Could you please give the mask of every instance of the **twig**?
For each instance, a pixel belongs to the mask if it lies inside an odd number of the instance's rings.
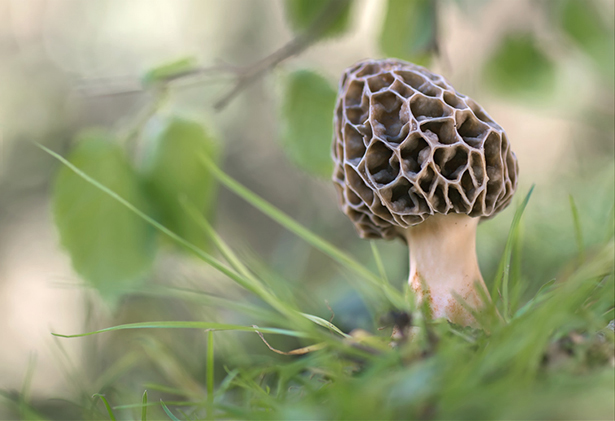
[[[321,13],[306,30],[269,55],[248,66],[235,66],[224,62],[206,67],[196,67],[180,72],[172,74],[158,81],[158,85],[165,86],[177,81],[206,76],[212,77],[228,74],[234,75],[234,84],[227,93],[214,103],[214,110],[219,111],[226,107],[238,94],[265,74],[287,59],[303,52],[324,34],[334,23],[351,0],[331,0]],[[102,97],[141,93],[145,90],[132,83],[125,89],[118,89],[94,94],[93,96]],[[79,88],[80,91],[86,91],[93,88],[87,85]]]
[[[174,74],[164,79],[164,83],[170,83],[179,79],[182,79],[190,77],[202,76],[220,73],[220,74],[229,73],[239,73],[243,70],[239,67],[226,63],[222,62],[222,63],[216,65],[205,67],[199,67]]]
[[[138,80],[121,78],[100,78],[97,80],[83,82],[75,88],[79,92],[83,95],[98,98],[122,96],[125,95],[140,94],[148,90]],[[227,63],[222,63],[206,67],[195,67],[182,72],[175,73],[159,80],[153,87],[155,89],[163,89],[175,82],[188,80],[204,76],[209,76],[209,79],[199,81],[200,83],[209,82],[215,82],[217,77],[227,75],[234,77],[245,70],[241,68]]]
[[[306,30],[305,32],[297,36],[279,49],[257,62],[251,66],[247,67],[247,71],[239,76],[235,84],[230,91],[214,104],[214,108],[218,111],[226,107],[233,98],[244,89],[255,81],[264,74],[274,68],[283,61],[304,51],[309,47],[322,35],[327,31],[343,11],[345,6],[348,4],[348,0],[331,0],[328,5]]]

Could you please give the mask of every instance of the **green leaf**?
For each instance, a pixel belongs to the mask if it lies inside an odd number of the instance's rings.
[[[380,39],[380,47],[385,55],[411,61],[418,64],[428,64],[431,53],[437,50],[436,11],[436,2],[432,0],[388,0],[386,16]]]
[[[203,249],[207,249],[207,238],[192,218],[187,217],[178,200],[183,197],[196,207],[208,219],[212,217],[216,192],[215,181],[201,163],[199,156],[205,155],[216,161],[219,155],[217,143],[199,122],[177,117],[171,117],[163,121],[155,120],[150,122],[143,173],[147,192],[152,203],[156,209],[157,219],[166,227],[188,241]]]
[[[516,210],[510,228],[508,237],[495,279],[492,286],[491,297],[496,297],[500,287],[502,285],[503,316],[508,320],[509,300],[508,291],[510,268],[512,255],[515,245],[519,238],[519,226],[521,219],[533,192],[535,185],[532,186],[524,199]]]
[[[278,310],[287,316],[291,316],[295,313],[290,312],[287,304],[283,302],[268,290],[259,285],[255,285],[252,279],[248,279],[223,264],[215,258],[181,237],[158,222],[139,209],[114,191],[99,182],[84,172],[72,163],[53,151],[38,143],[37,146],[58,160],[76,175],[123,206],[128,210],[151,226],[177,243],[193,253],[202,260],[230,278],[245,288],[251,291]],[[215,165],[211,164],[210,168],[215,169]],[[208,159],[206,156],[200,156],[204,159]]]
[[[330,178],[332,171],[332,162],[330,151],[333,134],[332,120],[336,97],[336,92],[326,79],[311,71],[301,70],[294,72],[287,76],[282,108],[282,128],[281,139],[284,150],[293,162],[303,169],[321,177]]]
[[[516,34],[506,36],[486,64],[485,70],[487,81],[495,91],[505,94],[516,96],[540,95],[551,92],[555,85],[555,65],[538,46],[533,36],[529,34]]]
[[[299,33],[303,33],[314,25],[319,25],[320,37],[332,37],[340,35],[348,29],[350,18],[349,20],[352,1],[346,0],[285,0],[286,15],[294,32]],[[336,2],[338,6],[333,9],[328,9],[330,13],[324,14],[326,9],[337,5],[331,5]]]
[[[126,209],[118,202],[84,180],[68,168],[62,167],[57,175],[53,193],[53,210],[62,245],[69,252],[74,269],[98,290],[104,298],[112,302],[125,290],[133,287],[144,278],[154,259],[154,233],[147,223]],[[146,201],[140,189],[139,181],[120,147],[109,134],[101,132],[89,132],[80,136],[79,142],[69,155],[69,162],[124,198],[142,208],[146,208]]]
[[[192,73],[199,68],[198,60],[194,57],[184,57],[170,62],[164,63],[146,72],[141,79],[143,86],[147,87],[173,79],[179,76]]]
[[[584,0],[561,0],[553,4],[560,8],[559,13],[559,22],[563,31],[582,49],[589,55],[609,79],[612,83],[614,72],[614,38],[612,28],[608,27],[602,18],[595,2]]]

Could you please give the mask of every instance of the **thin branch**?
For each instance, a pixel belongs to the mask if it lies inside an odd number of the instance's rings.
[[[297,36],[279,49],[252,65],[246,68],[247,71],[239,75],[235,84],[230,91],[214,104],[214,108],[218,111],[226,107],[231,100],[244,89],[266,73],[285,60],[301,53],[307,49],[329,29],[341,14],[348,3],[348,0],[331,0],[328,5],[306,30],[305,32]]]
[[[224,62],[206,67],[197,67],[173,74],[159,80],[159,84],[164,86],[180,81],[202,77],[214,78],[226,75],[234,75],[234,84],[214,105],[214,110],[219,111],[226,107],[238,94],[268,72],[284,61],[305,51],[329,29],[343,12],[350,0],[331,0],[318,16],[306,30],[269,55],[252,64],[245,66],[235,66]],[[141,93],[145,90],[132,84],[125,89],[113,89],[107,92],[96,93],[92,96],[120,96],[120,95]],[[79,87],[80,91],[92,90],[92,86]]]
[[[192,77],[213,75],[217,74],[234,73],[236,74],[241,73],[242,69],[240,67],[236,66],[226,63],[222,63],[206,67],[199,67],[181,72],[171,75],[163,80],[164,83],[170,83],[176,80],[181,79]]]

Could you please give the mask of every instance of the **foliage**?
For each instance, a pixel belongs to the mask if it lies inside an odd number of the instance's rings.
[[[223,325],[204,322],[171,322],[130,324],[83,334],[89,335],[105,331],[146,328],[204,328],[217,331],[228,329],[276,333],[302,337],[313,350],[309,356],[271,365],[255,365],[230,371],[221,383],[222,393],[214,392],[213,402],[206,396],[196,401],[184,402],[192,411],[183,419],[224,418],[261,419],[288,419],[309,417],[315,419],[387,419],[431,417],[447,419],[451,417],[493,419],[525,418],[542,414],[547,417],[602,418],[612,415],[612,398],[613,370],[600,368],[612,362],[615,340],[613,332],[605,327],[613,312],[613,295],[615,291],[613,264],[614,243],[612,236],[608,242],[595,247],[591,258],[558,284],[549,283],[522,307],[511,309],[509,321],[503,320],[494,312],[480,316],[479,321],[485,330],[463,329],[445,322],[427,322],[418,309],[412,310],[410,319],[415,321],[407,339],[390,348],[390,328],[376,332],[338,336],[330,334],[318,326],[334,326],[319,321],[313,324],[300,323],[301,308],[272,296],[267,298],[271,307],[281,312],[280,326],[293,326],[293,330]],[[251,278],[250,271],[224,243],[218,243],[226,260],[237,271]],[[217,170],[211,172],[228,186],[238,185],[235,181]],[[277,210],[268,214],[283,225],[288,217]],[[504,294],[496,303],[504,315],[509,304]],[[244,188],[233,187],[234,191],[247,200],[254,200]],[[518,238],[520,212],[509,236]],[[320,249],[336,260],[339,252],[333,248]],[[372,277],[384,285],[387,281],[375,275],[362,276],[361,284]],[[312,235],[296,228],[295,233],[311,242]],[[161,407],[172,420],[174,416],[167,403]],[[358,262],[350,263],[357,273],[364,273]],[[209,353],[207,369],[212,370],[212,357]],[[188,397],[190,393],[182,390],[175,392]],[[257,319],[257,315],[248,309],[247,314]]]
[[[510,95],[523,96],[548,93],[554,89],[555,66],[549,57],[539,48],[535,39],[531,34],[513,34],[503,39],[499,47],[490,59],[486,66],[486,75],[489,82],[496,90]]]
[[[347,252],[334,244],[325,225],[301,223],[231,177],[220,166],[221,147],[213,129],[199,121],[161,111],[161,102],[174,93],[170,82],[205,72],[193,58],[186,58],[164,64],[147,72],[141,80],[154,102],[127,137],[91,130],[78,137],[67,159],[43,147],[62,163],[53,190],[54,215],[60,238],[77,272],[107,299],[125,313],[113,327],[91,327],[87,333],[60,332],[57,338],[82,337],[98,370],[72,367],[58,339],[56,352],[73,389],[61,402],[64,418],[83,419],[507,419],[613,418],[615,336],[612,327],[615,288],[612,192],[600,196],[577,181],[566,182],[567,192],[529,191],[506,226],[506,217],[480,227],[493,277],[488,280],[493,307],[478,317],[480,329],[463,328],[441,320],[430,322],[414,304],[412,294],[391,275],[383,245],[359,246]],[[280,105],[280,143],[290,162],[309,173],[326,178],[331,172],[330,149],[335,92],[329,80],[315,71],[302,69],[283,75],[284,92]],[[331,266],[311,274],[306,295],[287,278],[303,263],[288,258],[284,263],[289,269],[282,275],[244,250],[237,250],[212,221],[220,185],[264,214],[305,246],[302,253],[310,256],[310,247]],[[526,98],[540,97],[552,90],[559,63],[533,32],[509,33],[497,41],[483,72],[494,92]],[[424,64],[437,57],[438,16],[435,2],[424,0],[389,0],[379,39],[381,53]],[[554,6],[556,23],[570,43],[593,60],[604,78],[613,70],[601,55],[612,43],[608,25],[598,24],[597,11],[576,0],[563,0]],[[353,1],[287,0],[285,4],[288,21],[300,40],[318,42],[327,37],[340,36],[351,26]],[[202,279],[180,283],[182,275],[151,269],[160,237],[200,262],[207,289],[198,284]],[[0,397],[24,419],[43,419],[52,411],[29,396],[29,374],[21,392],[0,391]],[[275,54],[253,73],[237,71],[237,87],[279,64]],[[370,320],[365,330],[356,329],[355,308]],[[405,320],[400,340],[391,340],[393,325]],[[567,212],[538,214],[538,210],[554,210],[563,196]],[[339,12],[322,23],[323,11],[335,3]],[[338,300],[325,308],[315,301],[323,296]],[[159,255],[167,258],[167,249],[160,247]]]
[[[332,161],[330,155],[330,148],[333,130],[332,125],[332,117],[336,96],[336,92],[325,78],[313,72],[305,70],[299,70],[287,75],[283,102],[281,108],[283,125],[281,137],[282,145],[292,161],[305,170],[325,178],[329,178],[332,171]]]
[[[561,28],[570,38],[576,44],[596,63],[605,76],[605,80],[612,83],[615,76],[614,63],[615,59],[614,54],[614,49],[615,35],[613,32],[613,28],[609,28],[603,17],[597,9],[595,3],[577,0],[565,0],[558,2],[554,5],[556,9],[555,14],[559,18],[557,23],[561,26]]]
[[[352,4],[352,0],[286,0],[284,3],[289,22],[295,32],[302,33],[308,30],[312,25],[319,23],[319,19],[327,19],[327,16],[322,15],[336,2],[338,7],[334,11],[338,16],[332,16],[333,21],[329,23],[327,28],[324,28],[320,36],[323,37],[332,37],[340,35],[347,30],[350,22],[350,13]]]
[[[215,184],[208,172],[201,164],[199,156],[203,155],[215,160],[219,154],[218,147],[211,134],[207,132],[200,123],[184,118],[172,116],[168,118],[151,120],[145,137],[146,149],[143,165],[143,173],[145,188],[158,212],[160,222],[190,242],[202,248],[207,246],[206,238],[199,231],[198,227],[192,219],[186,217],[180,203],[180,199],[190,202],[209,219],[212,215],[215,195]]]
[[[142,78],[142,84],[147,87],[152,87],[157,84],[161,84],[170,79],[175,78],[183,74],[188,74],[198,69],[198,61],[193,57],[188,56],[158,66],[146,72]]]
[[[428,0],[388,0],[385,20],[380,38],[380,48],[386,56],[398,58],[420,64],[428,64],[431,54],[437,50],[437,37],[436,2]]]
[[[103,296],[112,301],[144,278],[153,261],[154,253],[153,231],[140,219],[129,212],[114,200],[84,181],[70,170],[64,168],[59,172],[55,184],[53,198],[54,214],[62,244],[69,251],[75,270],[100,291]],[[147,209],[147,201],[140,187],[139,179],[127,160],[122,149],[113,136],[103,132],[89,132],[82,135],[69,157],[70,162],[99,181],[122,197],[141,208]]]
[[[189,202],[205,215],[212,216],[215,183],[200,162],[200,157],[205,156],[215,160],[218,154],[215,142],[199,123],[170,115],[165,121],[152,120],[146,137],[147,145],[142,164],[142,175],[133,169],[117,139],[103,132],[87,132],[81,136],[69,159],[75,166],[130,203],[147,213],[153,215],[172,230],[203,249],[207,247],[206,237],[199,233],[198,225],[191,219],[185,218],[180,199]],[[139,219],[122,208],[117,202],[86,183],[70,171],[63,170],[58,174],[54,191],[54,213],[62,243],[69,253],[74,267],[111,304],[143,280],[153,261],[156,243],[154,231]]]

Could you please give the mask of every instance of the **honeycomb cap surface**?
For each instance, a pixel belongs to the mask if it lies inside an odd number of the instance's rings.
[[[461,213],[474,217],[490,218],[508,205],[517,187],[518,165],[504,131],[474,100],[456,91],[443,77],[414,64],[397,60],[386,59],[362,61],[347,69],[340,82],[334,118],[334,137],[332,155],[335,163],[333,178],[342,210],[350,217],[362,238],[403,238],[398,227],[406,228],[420,223],[433,214]]]

